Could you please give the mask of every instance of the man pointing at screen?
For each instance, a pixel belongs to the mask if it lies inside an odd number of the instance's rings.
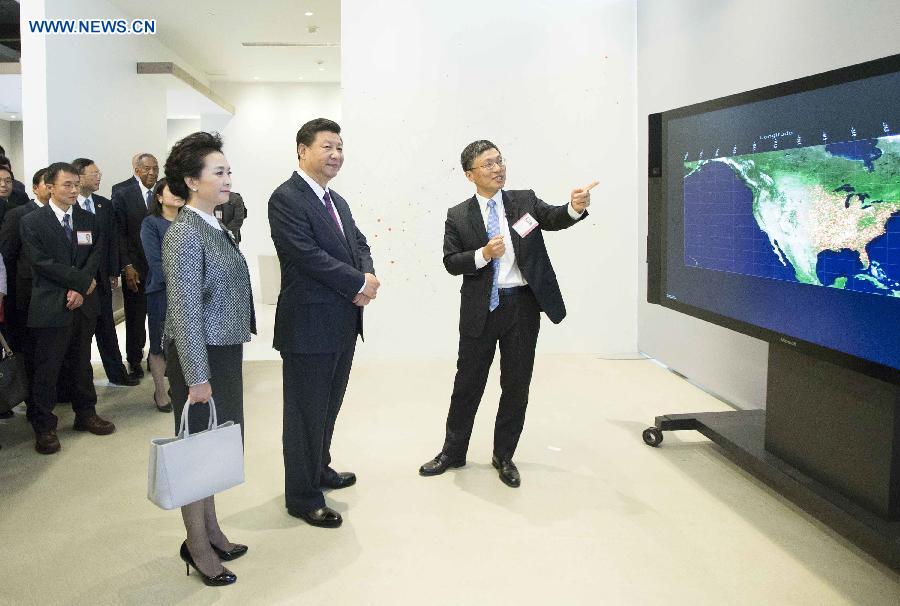
[[[461,153],[461,163],[466,176],[476,187],[475,196],[449,209],[445,225],[443,262],[451,275],[463,275],[459,328],[460,336],[457,370],[446,425],[445,441],[439,455],[419,468],[422,476],[440,475],[450,468],[463,467],[478,406],[484,391],[496,348],[499,341],[502,391],[495,427],[492,464],[498,470],[501,481],[511,487],[520,486],[520,475],[512,460],[523,426],[542,311],[556,324],[567,315],[559,287],[544,244],[542,232],[566,229],[586,217],[592,189],[597,183],[573,190],[568,205],[551,206],[538,199],[532,190],[504,191],[506,166],[498,148],[488,140],[470,143]]]

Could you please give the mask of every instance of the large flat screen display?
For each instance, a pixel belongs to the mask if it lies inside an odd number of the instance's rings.
[[[649,300],[754,335],[800,347],[896,383],[900,374],[900,59],[898,55],[650,116],[650,179]]]

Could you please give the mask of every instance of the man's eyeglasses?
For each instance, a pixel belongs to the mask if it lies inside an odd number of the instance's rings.
[[[488,160],[484,164],[472,168],[480,168],[486,171],[491,171],[497,166],[501,167],[505,166],[505,160],[503,157],[499,157],[495,160]]]

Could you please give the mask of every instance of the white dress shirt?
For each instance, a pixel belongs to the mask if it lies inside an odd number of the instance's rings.
[[[216,217],[205,212],[197,208],[190,205],[184,205],[183,209],[184,208],[188,209],[194,212],[199,216],[206,222],[211,226],[217,230],[222,231],[223,229],[220,223]]]
[[[505,210],[502,198],[502,190],[498,190],[492,198],[485,198],[476,192],[476,196],[486,229],[488,224],[488,200],[493,199],[496,203],[496,210],[499,222],[500,233],[503,237],[505,251],[499,260],[498,288],[509,288],[526,285],[527,283],[518,267],[510,235],[510,228],[505,214]],[[475,251],[475,262],[478,269],[485,267],[490,261],[485,259],[483,253],[483,247]]]
[[[63,217],[65,216],[69,216],[69,224],[70,228],[74,230],[74,226],[72,216],[72,207],[70,206],[68,210],[64,212],[54,203],[51,198],[50,206],[57,218],[61,226],[65,228]]]
[[[135,175],[133,178],[136,180],[140,189],[142,198],[144,201],[146,206],[149,208],[149,205],[147,197],[148,192],[152,190],[145,187],[141,180]]]
[[[297,174],[307,182],[319,199],[321,203],[325,206],[327,212],[327,205],[325,204],[324,197],[325,192],[328,191],[330,196],[330,189],[326,188],[323,189],[316,181],[311,178],[301,169],[297,169]],[[341,219],[335,208],[335,216],[337,216],[337,221],[340,227],[341,232],[346,236]],[[332,206],[334,206],[333,201],[332,197]]]
[[[94,200],[93,202],[92,196],[85,197],[79,194],[77,200],[79,205],[82,209],[92,213],[92,214],[96,214],[96,204]],[[91,209],[89,210],[86,205],[86,202],[89,198],[91,201]]]

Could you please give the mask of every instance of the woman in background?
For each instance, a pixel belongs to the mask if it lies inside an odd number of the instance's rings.
[[[222,150],[222,141],[218,135],[197,131],[174,144],[165,165],[165,174],[170,191],[187,202],[164,236],[162,252],[167,295],[167,307],[164,331],[166,366],[174,407],[176,432],[183,414],[188,414],[188,425],[191,433],[205,430],[210,409],[205,404],[214,396],[219,423],[230,420],[243,426],[242,377],[242,346],[256,329],[248,267],[236,244],[214,216],[215,206],[228,200],[231,186],[230,168]],[[236,582],[236,576],[222,565],[222,560],[232,560],[245,554],[248,547],[229,542],[220,528],[216,515],[214,496],[181,507],[188,538],[181,546],[180,557],[199,572],[207,585],[224,585]]]
[[[154,402],[158,411],[167,413],[173,410],[165,385],[165,360],[163,352],[163,329],[166,312],[166,285],[162,267],[162,249],[163,237],[185,203],[183,199],[171,193],[165,177],[155,184],[148,208],[149,215],[143,220],[141,227],[141,242],[149,267],[145,287],[149,332],[149,367],[154,383]]]

